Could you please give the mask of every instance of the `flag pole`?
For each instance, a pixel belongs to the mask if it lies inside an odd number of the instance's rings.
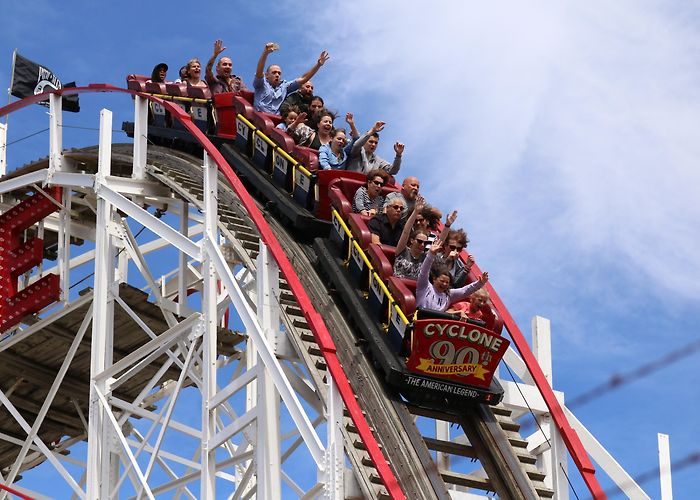
[[[16,59],[17,51],[16,47],[13,52],[12,64],[11,73],[11,78],[10,85],[7,91],[8,93],[8,106],[11,102],[11,93],[14,82],[14,76]],[[9,113],[5,115],[5,125],[9,124],[8,123],[9,117]]]

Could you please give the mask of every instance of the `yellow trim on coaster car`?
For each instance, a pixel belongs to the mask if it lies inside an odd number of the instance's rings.
[[[378,282],[379,287],[380,287],[389,301],[385,321],[381,321],[384,326],[385,333],[387,332],[391,317],[391,309],[395,302],[385,283],[384,282],[376,271],[372,271],[370,275],[370,281],[369,288],[372,289],[372,282],[374,281]]]
[[[358,251],[360,256],[367,266],[370,272],[370,273],[374,271],[374,269],[371,263],[364,252],[359,245],[355,239],[353,237],[352,244],[353,246],[357,248]]]
[[[242,115],[241,114],[237,114],[237,120],[240,120],[255,132],[256,130],[257,132],[257,127],[256,127]]]
[[[176,100],[203,104],[207,104],[211,102],[210,100],[206,99],[175,96],[160,94],[153,94],[145,92],[147,94],[160,98],[164,100],[171,100],[175,101]]]
[[[350,256],[351,244],[354,239],[353,235],[350,229],[339,213],[336,208],[332,208],[332,220],[338,220],[342,230],[345,234],[346,238],[348,242],[347,251],[343,257],[343,266],[347,267],[349,262]]]
[[[274,148],[278,148],[278,146],[276,142],[275,142],[259,130],[257,129],[256,128],[255,133],[256,134],[265,140],[268,144]]]
[[[284,150],[275,144],[276,148],[275,149],[275,154],[279,153],[280,154],[291,163],[292,167],[296,166],[299,162],[292,157]]]
[[[296,168],[294,169],[298,169],[302,172],[301,173],[310,178],[314,175],[305,167],[300,163],[298,161],[297,164],[295,166]]]
[[[404,313],[398,305],[396,302],[393,304],[397,311],[397,313],[399,317],[406,325],[410,324],[410,322],[407,318]]]

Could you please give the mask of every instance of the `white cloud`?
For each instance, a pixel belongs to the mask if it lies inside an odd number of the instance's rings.
[[[364,125],[380,117],[389,122],[382,149],[388,156],[390,143],[396,136],[407,142],[406,168],[423,175],[433,198],[461,200],[461,211],[482,214],[468,225],[484,237],[495,238],[487,228],[512,228],[519,248],[537,246],[544,262],[555,253],[569,253],[626,271],[633,283],[642,284],[655,276],[662,286],[690,299],[700,298],[700,255],[695,251],[700,227],[700,204],[696,202],[700,176],[697,164],[700,157],[700,85],[697,27],[684,21],[690,14],[650,2],[627,2],[560,3],[547,1],[522,3],[432,2],[430,9],[423,4],[389,2],[340,4],[321,16],[318,24],[329,27],[312,35],[331,50],[333,67],[318,77],[341,106],[368,100],[378,103],[379,116],[361,116]]]

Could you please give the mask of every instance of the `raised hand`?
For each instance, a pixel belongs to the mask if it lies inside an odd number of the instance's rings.
[[[403,143],[397,142],[394,145],[394,150],[397,155],[401,156],[403,153],[405,145]]]
[[[447,216],[446,223],[447,226],[451,226],[457,218],[458,212],[457,210],[454,210],[452,213]]]
[[[325,63],[330,57],[330,56],[326,50],[322,51],[319,57],[317,62],[319,66],[323,66]]]
[[[226,50],[226,47],[223,47],[223,43],[222,40],[218,39],[214,42],[214,55],[215,57],[219,55],[221,53]]]
[[[372,131],[375,133],[382,131],[385,125],[385,122],[381,121],[377,121],[372,128]]]
[[[279,44],[278,44],[274,42],[267,42],[265,46],[265,52],[269,54],[270,53],[275,51],[279,49]]]
[[[295,129],[299,124],[304,123],[307,117],[307,113],[305,112],[301,112],[297,117],[288,127],[288,129]]]
[[[466,270],[469,271],[474,264],[475,263],[475,259],[473,255],[470,254],[467,259],[465,266]]]
[[[418,213],[425,207],[426,203],[425,198],[421,195],[417,195],[415,203],[415,207],[414,210]]]
[[[489,279],[488,272],[483,272],[481,276],[478,279],[479,282],[483,285],[487,283]]]
[[[349,113],[346,113],[345,121],[350,125],[354,125],[354,117],[353,113],[347,112]]]
[[[444,243],[442,239],[438,238],[437,238],[429,248],[429,252],[434,255],[442,248],[443,244]]]

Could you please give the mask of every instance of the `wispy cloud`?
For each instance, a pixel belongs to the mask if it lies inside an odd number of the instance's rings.
[[[384,151],[395,136],[407,141],[406,168],[433,180],[425,183],[434,199],[451,199],[461,208],[467,225],[485,238],[498,239],[489,229],[509,232],[510,245],[538,249],[541,268],[550,264],[554,255],[568,254],[601,266],[613,264],[634,284],[642,286],[653,278],[657,292],[672,290],[691,300],[700,299],[700,256],[696,250],[700,226],[700,203],[696,203],[700,174],[697,164],[700,157],[700,81],[699,32],[696,25],[685,20],[698,15],[687,7],[670,8],[661,2],[629,2],[549,2],[521,3],[433,2],[428,10],[424,4],[356,2],[337,6],[319,22],[326,27],[314,42],[330,45],[334,68],[321,76],[329,94],[341,95],[341,107],[360,98],[372,98],[388,123]],[[565,273],[578,264],[570,262],[559,269]],[[365,116],[366,124],[380,116]]]

